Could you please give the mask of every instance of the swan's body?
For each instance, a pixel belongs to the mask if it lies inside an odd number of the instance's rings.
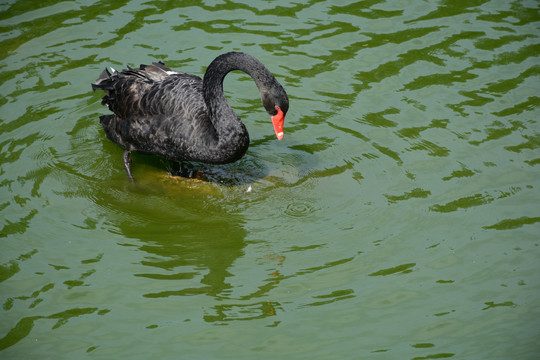
[[[284,118],[289,106],[287,94],[267,68],[255,58],[243,53],[231,52],[219,56],[209,65],[203,79],[197,76],[171,70],[162,63],[154,63],[148,66],[143,65],[137,70],[129,68],[120,72],[104,70],[92,88],[104,90],[106,95],[102,98],[102,104],[107,105],[114,114],[101,116],[100,120],[108,138],[125,149],[124,163],[127,174],[132,179],[129,155],[131,151],[161,156],[175,162],[192,161],[216,164],[230,163],[240,159],[249,147],[249,135],[243,123],[227,103],[223,90],[223,80],[226,74],[234,70],[244,71],[254,79],[260,92],[263,105],[272,118],[276,135],[280,141],[283,136],[283,126]]]

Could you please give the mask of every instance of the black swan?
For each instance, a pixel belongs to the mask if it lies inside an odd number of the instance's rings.
[[[104,90],[105,94],[101,101],[115,114],[101,116],[100,121],[108,138],[125,149],[123,160],[126,173],[132,181],[130,152],[134,151],[146,154],[157,155],[178,163],[189,161],[217,164],[231,163],[241,158],[247,151],[249,144],[249,136],[245,126],[229,105],[223,91],[223,79],[230,71],[239,70],[250,75],[258,87],[264,108],[271,117],[277,139],[282,140],[284,119],[289,107],[288,96],[283,88],[267,68],[259,61],[248,54],[237,52],[230,52],[221,55],[214,59],[207,69],[204,78],[169,69],[161,62],[150,65],[141,65],[139,69],[128,68],[120,72],[104,70],[92,86],[93,90]]]

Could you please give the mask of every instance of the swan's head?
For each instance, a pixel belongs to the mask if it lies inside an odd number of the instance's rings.
[[[276,80],[272,87],[261,92],[261,97],[263,105],[271,118],[275,133],[278,140],[282,140],[284,133],[283,131],[284,127],[284,119],[289,107],[289,102],[288,97],[284,89]]]

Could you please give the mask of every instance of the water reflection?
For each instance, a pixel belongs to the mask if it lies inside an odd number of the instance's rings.
[[[185,287],[174,289],[169,288],[172,284],[163,283],[167,289],[162,291],[144,294],[145,297],[165,297],[179,295],[197,295],[204,294],[219,299],[228,297],[228,292],[231,288],[231,284],[226,279],[234,275],[228,271],[234,261],[243,255],[245,232],[240,222],[236,222],[234,218],[225,219],[206,215],[203,221],[198,221],[196,225],[187,223],[176,224],[162,229],[162,224],[158,224],[159,229],[155,228],[155,224],[142,225],[137,223],[139,219],[134,219],[135,223],[118,224],[120,229],[126,237],[133,238],[142,233],[148,234],[155,233],[156,237],[147,236],[140,239],[144,244],[138,248],[146,253],[143,265],[151,268],[149,272],[134,274],[138,276],[156,280],[187,280],[197,279],[197,282],[187,281]],[[171,236],[165,233],[176,234]]]
[[[232,208],[242,206],[231,198],[235,196],[242,197],[245,193],[239,189],[230,188],[228,194],[223,194],[223,187],[210,183],[204,183],[183,179],[171,179],[161,187],[159,192],[168,191],[172,198],[166,199],[148,193],[155,191],[155,182],[144,184],[144,178],[143,183],[127,184],[132,188],[124,193],[115,192],[113,197],[108,189],[93,195],[92,200],[107,211],[103,215],[119,234],[126,238],[127,249],[135,247],[142,253],[143,259],[134,277],[148,279],[147,286],[153,290],[140,293],[143,297],[156,300],[175,297],[204,296],[212,298],[214,305],[201,314],[207,322],[239,320],[262,318],[275,315],[278,303],[256,300],[270,289],[264,285],[267,279],[260,279],[262,286],[257,286],[254,293],[238,297],[234,295],[235,291],[232,281],[237,275],[233,269],[234,263],[245,255],[246,240],[245,219]],[[229,207],[230,212],[225,214],[222,207]],[[144,208],[139,207],[144,202]]]

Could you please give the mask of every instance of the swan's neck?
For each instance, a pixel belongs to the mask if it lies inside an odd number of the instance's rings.
[[[251,76],[260,90],[273,76],[266,67],[256,59],[249,55],[242,53],[231,52],[219,56],[210,64],[204,76],[203,85],[203,91],[204,99],[208,109],[211,120],[216,131],[218,149],[222,149],[228,152],[239,152],[236,156],[241,157],[247,150],[249,143],[249,136],[243,123],[229,105],[223,91],[223,82],[226,75],[233,70],[239,70],[244,72]]]

